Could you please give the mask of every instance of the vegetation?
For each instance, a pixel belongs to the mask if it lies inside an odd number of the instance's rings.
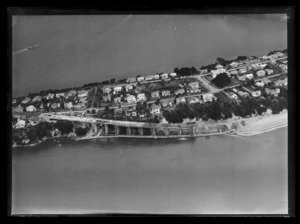
[[[210,81],[218,87],[221,88],[226,86],[231,83],[231,80],[226,73],[220,73],[220,74],[215,77],[215,78]]]
[[[199,71],[194,67],[188,68],[190,67],[185,67],[181,68],[174,68],[174,70],[173,70],[177,75],[178,77],[185,76],[190,76],[195,74],[199,74]]]

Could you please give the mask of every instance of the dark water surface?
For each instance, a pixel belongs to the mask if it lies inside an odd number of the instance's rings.
[[[13,149],[13,190],[12,210],[14,214],[27,213],[84,213],[101,212],[168,213],[208,214],[215,213],[287,213],[287,128],[282,128],[277,130],[257,136],[244,137],[215,136],[207,138],[199,138],[183,140],[173,139],[162,139],[158,140],[146,139],[112,139],[90,140],[79,142],[65,141],[60,148],[57,143],[46,143],[39,146]]]

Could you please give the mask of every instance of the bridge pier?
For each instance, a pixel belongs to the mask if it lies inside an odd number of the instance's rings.
[[[119,126],[114,126],[115,130],[115,134],[118,135],[119,135]]]
[[[152,136],[156,136],[156,132],[155,128],[151,128],[151,132]]]
[[[182,135],[182,129],[180,127],[178,130],[178,135]]]
[[[126,129],[127,135],[131,135],[131,128],[130,127],[126,127]]]
[[[165,136],[169,136],[169,129],[167,127],[165,130]]]
[[[105,135],[109,134],[108,133],[108,125],[106,124],[104,124],[105,131]]]
[[[143,128],[139,128],[139,135],[142,136],[143,134]]]

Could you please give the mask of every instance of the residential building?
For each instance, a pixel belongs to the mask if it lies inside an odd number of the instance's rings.
[[[176,98],[176,104],[183,103],[187,102],[185,101],[187,100],[183,97],[179,97],[181,98]]]
[[[78,92],[78,97],[87,97],[88,96],[88,92],[90,91],[87,90],[82,90]]]
[[[104,102],[111,102],[111,94],[106,95],[102,96]]]
[[[198,88],[190,88],[189,91],[191,93],[199,93],[202,91]]]
[[[161,79],[165,79],[164,80],[168,78],[168,73],[164,73],[160,75]]]
[[[199,88],[199,83],[197,82],[191,82],[187,84],[189,85],[189,86],[193,88]]]
[[[32,105],[28,105],[30,106],[26,107],[26,111],[29,112],[35,112],[37,109]]]
[[[175,73],[170,73],[170,76],[174,78],[178,75]]]
[[[115,97],[114,100],[115,103],[120,103],[121,101],[121,97]]]
[[[38,117],[30,117],[29,119],[29,123],[33,126],[37,125],[40,121],[40,118]]]
[[[287,78],[283,78],[285,79],[279,79],[274,82],[275,85],[278,86],[287,86]]]
[[[208,73],[208,69],[201,69],[200,72],[200,74],[204,74]]]
[[[250,87],[245,88],[247,87],[245,87],[241,87],[254,97],[259,97],[261,95],[261,91],[260,90],[256,90]]]
[[[32,100],[28,97],[27,97],[22,100],[22,104],[25,104],[31,101]]]
[[[265,85],[263,81],[258,81],[254,83],[256,84],[255,85],[259,87],[263,87]]]
[[[183,89],[179,89],[174,92],[175,95],[184,94],[185,92],[185,90]]]
[[[238,98],[236,94],[231,92],[226,93],[226,95],[231,99],[237,100]]]
[[[231,75],[238,75],[240,73],[236,70],[232,70],[232,71],[228,73]]]
[[[160,91],[153,91],[155,92],[151,92],[151,98],[159,98],[160,97],[159,92]]]
[[[130,91],[129,90],[133,89],[133,85],[126,85],[125,87],[126,91]]]
[[[73,106],[75,109],[81,109],[85,108],[85,104],[81,103],[79,103]]]
[[[261,68],[259,63],[254,63],[250,65],[252,66],[251,67],[256,70],[260,69]]]
[[[231,67],[237,67],[238,65],[238,63],[234,62],[233,62],[229,64]]]
[[[160,77],[157,73],[156,75],[155,73],[154,78],[156,80],[160,79]]]
[[[154,79],[154,75],[149,75],[145,77],[146,82],[147,81],[150,81]]]
[[[170,96],[170,91],[168,90],[163,90],[162,89],[161,94],[163,97]]]
[[[266,64],[260,64],[260,68],[263,69],[268,65]]]
[[[73,108],[73,103],[71,102],[67,102],[69,103],[64,103],[64,107],[67,109],[69,109]]]
[[[141,76],[139,77],[137,77],[137,81],[139,82],[143,82],[145,79],[145,77]]]
[[[264,70],[260,70],[256,72],[256,74],[258,77],[262,77],[265,76],[265,71]]]
[[[249,73],[250,74],[246,74],[245,77],[250,80],[251,79],[253,79],[253,74]]]
[[[140,93],[138,94],[137,95],[137,101],[142,101],[146,100],[146,98],[145,93]]]
[[[16,104],[16,99],[12,99],[12,104]]]
[[[40,105],[40,109],[44,109],[44,104],[42,102]]]
[[[247,92],[239,91],[236,93],[241,97],[248,97],[249,95]]]
[[[238,75],[237,78],[239,81],[245,81],[246,80],[246,76],[244,75]]]
[[[60,107],[60,103],[53,103],[52,105],[51,103],[51,108],[54,109],[59,108]]]
[[[222,68],[221,69],[213,70],[211,70],[212,76],[214,78],[218,75],[222,73],[226,73],[226,69]]]
[[[236,93],[238,92],[237,89],[233,88],[232,91]]]
[[[75,90],[70,90],[67,94],[67,98],[70,97],[75,96],[77,94]]]
[[[128,83],[132,83],[136,82],[136,77],[130,77],[128,78],[127,78],[126,82]]]
[[[23,112],[24,108],[23,110],[23,106],[22,108],[19,104],[19,106],[13,108],[13,111],[16,112]]]
[[[276,97],[278,96],[278,92],[275,90],[267,88],[265,88],[265,91],[267,95],[272,95]]]
[[[204,94],[202,95],[203,101],[204,103],[208,102],[212,102],[214,98],[215,100],[216,98],[216,97],[209,93]]]
[[[189,103],[192,104],[199,102],[200,102],[199,98],[197,97],[192,97],[189,99]]]
[[[271,81],[267,78],[265,77],[260,80],[265,84],[271,83]]]
[[[65,93],[56,93],[55,96],[56,94],[56,98],[60,98],[61,97],[65,98]]]
[[[86,103],[87,101],[87,97],[83,97],[79,99],[79,102],[82,103]]]
[[[164,107],[173,106],[173,100],[163,100],[165,101],[161,101],[161,105]]]
[[[266,73],[269,75],[273,74],[273,70],[271,69],[265,69]]]
[[[115,87],[114,88],[113,94],[116,94],[120,92],[120,90],[121,92],[123,87],[121,86],[117,86]]]
[[[160,112],[160,106],[155,104],[152,104],[150,109],[150,113],[153,114],[159,114]]]
[[[26,121],[18,118],[18,120],[15,127],[18,129],[20,128],[24,128],[26,124]]]
[[[239,74],[246,73],[247,72],[247,68],[246,67],[244,68],[240,68],[239,70]]]
[[[127,98],[126,99],[128,103],[135,103],[136,101],[136,97],[133,95],[127,95]]]
[[[32,100],[32,102],[41,101],[42,97],[41,99],[41,96],[35,96]]]
[[[103,89],[103,93],[105,93],[109,94],[111,91],[112,90],[111,87],[104,87]]]
[[[47,96],[44,97],[47,99],[53,99],[54,98],[54,94],[50,93],[49,92]]]
[[[118,114],[122,113],[122,108],[120,107],[118,107],[114,109],[114,114]]]
[[[279,67],[282,68],[286,73],[288,69],[288,66],[283,64],[280,64]]]
[[[219,64],[214,67],[218,70],[223,68],[223,66]]]
[[[277,88],[275,89],[278,94],[280,93],[280,90],[281,89]]]

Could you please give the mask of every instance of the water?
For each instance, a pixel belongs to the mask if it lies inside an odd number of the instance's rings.
[[[277,49],[281,50],[287,48],[287,22],[281,19],[283,15],[238,15],[232,16],[214,15],[134,15],[130,17],[126,15],[92,16],[14,16],[13,21],[13,52],[39,43],[40,48],[30,51],[20,52],[13,55],[13,96],[16,97],[50,88],[55,89],[78,86],[88,83],[101,81],[113,78],[122,78],[130,76],[153,74],[157,72],[171,72],[175,67],[194,66],[198,69],[203,65],[214,63],[217,57],[222,57],[228,59],[242,55],[250,56],[254,55],[259,56]]]
[[[242,213],[287,213],[287,128],[283,128],[257,136],[247,137],[214,136],[207,138],[199,138],[182,140],[174,139],[112,139],[90,140],[80,142],[60,141],[61,147],[56,143],[46,143],[39,146],[13,149],[12,168],[13,166],[12,210],[14,214],[43,213],[96,213],[114,212],[191,214]]]

